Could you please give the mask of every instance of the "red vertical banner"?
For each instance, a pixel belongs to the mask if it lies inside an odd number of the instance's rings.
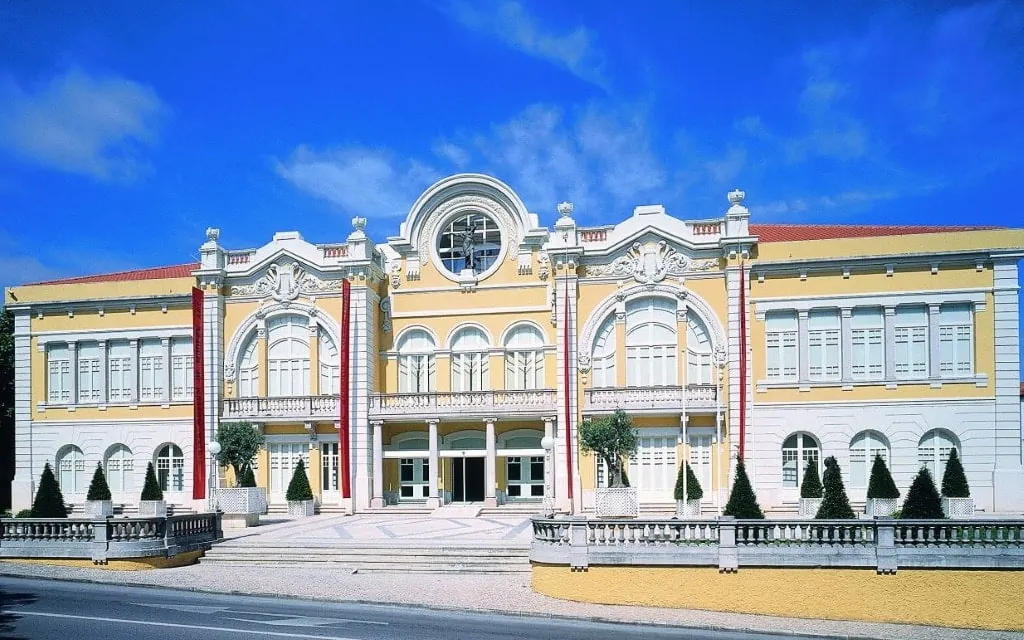
[[[740,265],[739,294],[739,326],[740,330],[739,343],[739,439],[738,449],[740,460],[744,460],[745,444],[746,411],[747,335],[747,314],[745,298],[746,279],[745,274],[745,266],[742,261]]]
[[[570,503],[570,514],[572,509],[571,504],[573,500],[573,476],[572,453],[570,393],[575,392],[570,387],[569,363],[570,351],[569,345],[570,335],[569,325],[570,321],[568,286],[568,280],[565,284],[564,325],[563,337],[564,341],[564,376],[565,396],[564,400],[565,406],[565,427],[567,482],[567,493]]]
[[[342,282],[342,295],[340,349],[339,354],[340,378],[339,401],[340,408],[339,423],[339,469],[341,498],[346,499],[351,498],[350,477],[350,350],[350,324],[351,290],[349,279],[345,278]],[[381,473],[376,468],[373,473]]]
[[[204,307],[204,295],[201,289],[192,287],[193,380],[193,500],[205,499],[206,487],[205,408],[205,372],[203,315]]]

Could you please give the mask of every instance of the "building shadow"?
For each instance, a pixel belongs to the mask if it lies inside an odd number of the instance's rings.
[[[15,635],[15,627],[17,622],[24,617],[19,615],[16,606],[32,604],[39,599],[35,594],[30,593],[10,591],[0,586],[0,638],[7,640],[26,640],[25,636]]]

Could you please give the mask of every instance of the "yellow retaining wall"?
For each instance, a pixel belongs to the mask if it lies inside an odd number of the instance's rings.
[[[716,568],[591,566],[586,572],[572,572],[568,566],[533,565],[532,586],[537,592],[559,598],[586,602],[684,608],[794,617],[900,623],[1001,630],[1024,630],[1024,610],[1016,596],[1024,591],[1024,571],[954,570],[900,570],[896,575],[879,575],[872,569],[785,569],[741,568],[737,574],[719,573]]]
[[[126,571],[131,571],[179,567],[197,563],[204,551],[192,551],[177,554],[171,557],[149,557],[114,559],[109,560],[106,564],[97,564],[87,559],[46,559],[42,558],[6,559],[0,561],[0,566],[4,563],[29,564]]]

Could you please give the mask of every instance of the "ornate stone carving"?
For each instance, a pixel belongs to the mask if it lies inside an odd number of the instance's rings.
[[[224,363],[224,376],[225,382],[233,383],[235,379],[235,364],[230,362]]]
[[[420,233],[418,250],[421,255],[429,256],[433,255],[432,246],[436,239],[439,225],[446,219],[449,214],[458,209],[474,209],[491,217],[501,230],[502,240],[505,250],[505,257],[509,260],[516,260],[518,255],[515,249],[519,243],[517,227],[513,218],[499,203],[492,199],[478,195],[460,195],[452,198],[442,203],[430,213],[429,220]]]
[[[580,353],[577,358],[578,364],[578,368],[581,373],[586,373],[590,371],[591,367],[591,356],[588,354]]]
[[[635,242],[625,254],[606,264],[586,265],[584,269],[584,276],[593,277],[622,276],[631,277],[641,284],[653,284],[661,281],[668,276],[684,276],[687,272],[712,270],[718,266],[717,260],[705,260],[694,263],[663,240],[654,245]]]
[[[546,280],[550,274],[550,260],[546,252],[541,251],[538,260],[538,275],[541,280]]]
[[[381,314],[381,330],[386,333],[390,333],[392,329],[391,316],[391,302],[390,297],[383,297],[379,303],[379,307]]]
[[[294,300],[301,294],[312,295],[323,292],[339,291],[341,287],[341,280],[323,280],[309,273],[297,262],[291,262],[283,265],[271,264],[264,275],[253,284],[233,286],[230,293],[234,296],[251,296],[270,297],[279,302],[289,302]]]
[[[402,271],[400,262],[396,261],[390,268],[391,274],[391,286],[396,289],[400,287],[401,283],[401,271]]]

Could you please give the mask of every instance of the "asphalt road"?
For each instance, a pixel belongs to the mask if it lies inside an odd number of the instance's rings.
[[[498,640],[549,638],[553,640],[619,640],[623,638],[688,638],[714,640],[749,640],[788,637],[763,634],[697,630],[639,624],[620,624],[538,617],[509,616],[358,603],[328,603],[289,599],[201,593],[168,589],[118,586],[0,576],[0,639],[73,640],[81,638],[111,640],[153,638],[164,640],[251,638],[255,640],[298,639],[357,640],[389,639],[420,640],[456,638]],[[272,581],[273,573],[268,570],[267,579]]]

